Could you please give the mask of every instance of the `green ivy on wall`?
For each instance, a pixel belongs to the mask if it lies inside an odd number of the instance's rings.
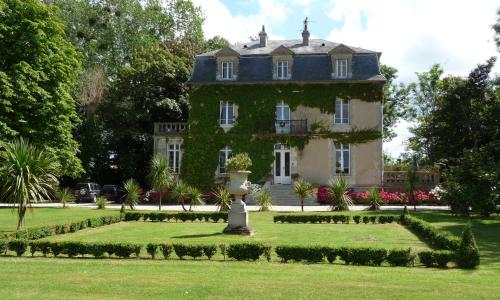
[[[305,85],[289,84],[285,85],[213,85],[199,87],[193,90],[190,96],[190,105],[189,132],[184,135],[181,176],[187,182],[198,187],[203,190],[208,190],[212,187],[218,163],[219,150],[227,146],[231,148],[234,153],[247,152],[253,161],[252,172],[249,179],[253,182],[257,182],[271,172],[272,164],[274,160],[273,149],[275,144],[282,143],[301,149],[312,139],[330,139],[341,143],[358,144],[381,138],[381,132],[377,129],[365,129],[342,132],[302,135],[291,135],[275,134],[275,106],[278,101],[285,101],[293,112],[300,105],[313,108],[319,108],[322,113],[334,114],[335,110],[335,98],[358,99],[369,102],[382,101],[382,84],[363,84]],[[220,101],[230,101],[238,106],[238,118],[234,127],[226,133],[219,125]]]

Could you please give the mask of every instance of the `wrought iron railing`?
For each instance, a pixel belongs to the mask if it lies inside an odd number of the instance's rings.
[[[184,132],[188,129],[188,124],[185,122],[163,122],[161,123],[155,123],[154,126],[154,134],[157,135],[175,135],[180,134]]]
[[[275,120],[275,123],[276,133],[281,134],[306,134],[308,131],[307,124],[307,120]]]

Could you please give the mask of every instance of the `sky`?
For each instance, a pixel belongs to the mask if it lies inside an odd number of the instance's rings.
[[[428,71],[433,64],[438,63],[442,66],[446,74],[465,76],[478,64],[497,54],[494,42],[494,33],[490,26],[496,22],[496,11],[500,6],[500,2],[493,0],[477,0],[473,1],[453,0],[269,0],[193,0],[204,12],[206,19],[203,28],[206,38],[219,35],[227,39],[232,43],[247,41],[258,34],[262,25],[266,25],[266,31],[270,39],[300,39],[304,17],[310,18],[309,29],[312,38],[323,38],[331,41],[382,52],[381,62],[398,69],[398,80],[407,83],[416,80],[415,72]],[[384,143],[384,150],[396,158],[405,148],[405,141],[410,135],[408,128],[413,123],[402,120],[395,128],[399,136],[389,143]],[[500,73],[500,62],[494,69],[494,73]]]

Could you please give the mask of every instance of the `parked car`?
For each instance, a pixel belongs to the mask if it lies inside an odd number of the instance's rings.
[[[100,186],[96,183],[91,182],[87,182],[85,183],[78,183],[76,186],[77,195],[76,196],[76,201],[77,203],[86,202],[91,202],[95,203],[101,192],[100,190]]]
[[[107,200],[115,202],[123,202],[123,198],[124,194],[123,190],[118,186],[116,185],[103,185],[102,189],[101,190],[101,195],[105,197]]]

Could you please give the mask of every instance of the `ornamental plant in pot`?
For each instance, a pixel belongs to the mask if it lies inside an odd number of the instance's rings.
[[[248,214],[245,203],[242,200],[243,195],[247,194],[249,183],[247,179],[249,174],[252,173],[249,170],[252,165],[252,161],[247,153],[239,153],[228,159],[226,165],[229,175],[230,180],[228,189],[229,193],[235,195],[235,200],[232,202],[228,219],[228,225],[223,232],[226,233],[246,235],[252,235],[253,233],[248,224]]]

